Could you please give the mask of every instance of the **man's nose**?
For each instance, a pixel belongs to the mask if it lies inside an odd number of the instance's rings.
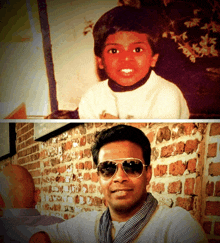
[[[117,170],[113,178],[113,181],[116,182],[122,182],[128,180],[128,176],[123,169],[122,164],[118,164]]]

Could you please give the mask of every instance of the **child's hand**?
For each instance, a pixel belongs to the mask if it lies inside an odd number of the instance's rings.
[[[106,113],[105,112],[104,110],[102,113],[103,114],[98,115],[100,116],[100,119],[119,119],[119,118],[110,114]]]

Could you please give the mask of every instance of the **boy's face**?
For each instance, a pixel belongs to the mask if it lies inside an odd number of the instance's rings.
[[[158,54],[153,55],[150,45],[148,41],[147,34],[125,31],[121,31],[114,34],[108,36],[106,40],[104,48],[102,53],[102,57],[97,57],[98,64],[100,69],[104,69],[109,78],[110,78],[120,85],[123,86],[129,86],[133,85],[142,79],[146,76],[150,68],[155,66],[158,58]]]

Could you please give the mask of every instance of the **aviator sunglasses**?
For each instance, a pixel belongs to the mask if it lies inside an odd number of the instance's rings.
[[[122,164],[123,171],[127,174],[128,177],[133,178],[137,178],[141,176],[143,172],[143,168],[148,165],[143,164],[143,163],[140,159],[134,158],[119,158],[121,159],[116,159],[100,162],[97,167],[98,173],[103,179],[107,180],[114,176],[118,168],[118,164]],[[119,160],[124,160],[120,162],[114,162]]]

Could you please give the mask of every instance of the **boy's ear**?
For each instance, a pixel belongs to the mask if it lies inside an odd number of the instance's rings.
[[[96,61],[98,65],[99,69],[104,69],[104,67],[103,62],[101,57],[96,56]]]
[[[158,53],[156,54],[152,57],[151,63],[151,67],[155,67],[158,59],[159,58],[159,54]]]

